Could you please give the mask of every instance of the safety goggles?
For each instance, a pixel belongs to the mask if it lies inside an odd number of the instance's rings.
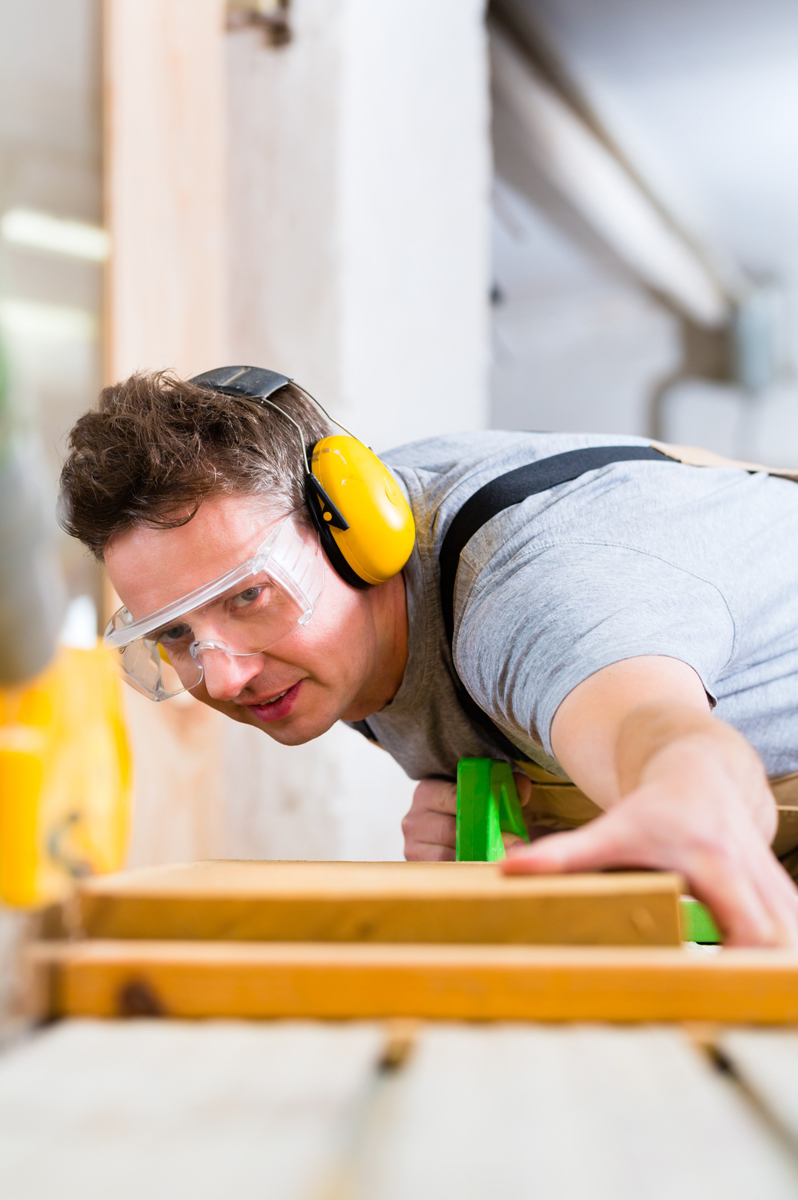
[[[206,656],[218,653],[241,658],[260,654],[309,621],[323,589],[324,569],[318,536],[290,516],[282,519],[248,561],[137,622],[125,606],[110,618],[103,641],[116,652],[123,677],[138,691],[159,702],[196,687],[203,681]]]

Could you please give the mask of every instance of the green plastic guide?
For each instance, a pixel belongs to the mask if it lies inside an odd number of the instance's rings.
[[[498,861],[506,857],[501,833],[514,834],[528,842],[528,835],[510,764],[506,762],[487,758],[463,758],[458,765],[457,784],[456,861]],[[721,938],[712,916],[705,906],[692,898],[684,897],[681,902],[681,918],[684,941],[718,945]]]

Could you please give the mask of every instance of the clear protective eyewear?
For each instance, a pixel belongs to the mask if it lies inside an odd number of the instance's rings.
[[[217,652],[241,658],[260,654],[309,621],[322,592],[324,567],[318,535],[290,516],[283,518],[248,561],[137,622],[125,606],[110,618],[103,641],[116,652],[124,679],[152,700],[161,701],[197,687],[204,678],[203,656]]]

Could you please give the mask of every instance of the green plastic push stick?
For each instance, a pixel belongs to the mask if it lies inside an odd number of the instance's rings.
[[[713,918],[710,912],[703,904],[691,897],[681,897],[681,916],[682,936],[684,941],[712,945],[722,943],[722,938]]]
[[[497,861],[506,857],[501,834],[511,833],[529,841],[511,767],[507,762],[485,758],[464,758],[458,762],[457,785],[456,861]]]
[[[464,758],[459,761],[457,778],[456,861],[498,861],[506,857],[501,833],[512,833],[529,842],[528,836],[510,764],[486,758]],[[682,936],[685,941],[717,945],[722,939],[709,910],[694,898],[684,897],[681,901]]]

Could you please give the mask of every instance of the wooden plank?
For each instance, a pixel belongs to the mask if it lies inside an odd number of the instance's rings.
[[[798,1031],[746,1030],[729,1030],[718,1034],[714,1045],[729,1063],[734,1073],[755,1097],[772,1119],[798,1147]]]
[[[41,943],[30,950],[30,960],[39,1010],[52,1016],[75,1015],[104,1017],[144,1014],[184,1017],[254,1017],[374,1018],[399,1016],[447,1019],[565,1021],[720,1021],[734,1023],[798,1023],[798,954],[788,951],[725,950],[707,959],[669,948],[546,947],[301,943],[97,941]]]
[[[710,1197],[738,1200],[793,1198],[798,1192],[795,1164],[731,1083],[673,1029],[509,1026],[471,1027],[445,1026],[423,1028],[405,1073],[351,1171],[356,1181],[349,1194],[360,1200],[437,1200],[441,1197],[485,1198],[503,1196],[549,1200],[703,1200]]]
[[[106,222],[113,241],[108,274],[106,333],[107,375],[110,382],[138,369],[173,368],[188,375],[218,364],[224,352],[225,240],[225,147],[224,6],[222,0],[104,0],[103,26]]]
[[[103,86],[105,220],[113,242],[106,278],[104,336],[104,383],[111,384],[138,370],[174,369],[187,376],[216,366],[225,360],[226,206],[224,7],[222,0],[103,0]],[[201,857],[226,850],[223,801],[225,717],[187,695],[158,706],[126,687],[125,702],[135,762],[135,793],[129,862],[139,864]]]
[[[81,927],[92,937],[305,941],[360,941],[373,942],[679,945],[679,908],[680,878],[674,875],[647,873],[504,877],[495,864],[437,863],[330,863],[210,862],[135,871],[93,879],[81,885],[78,899]]]
[[[207,1023],[203,1025],[138,1021],[121,1023],[64,1022],[0,1058],[0,1195],[6,1200],[89,1200],[106,1196],[115,1200],[216,1200],[227,1196],[240,1200],[305,1200],[317,1192],[337,1154],[342,1122],[371,1085],[384,1034],[377,1025],[347,1025]]]

